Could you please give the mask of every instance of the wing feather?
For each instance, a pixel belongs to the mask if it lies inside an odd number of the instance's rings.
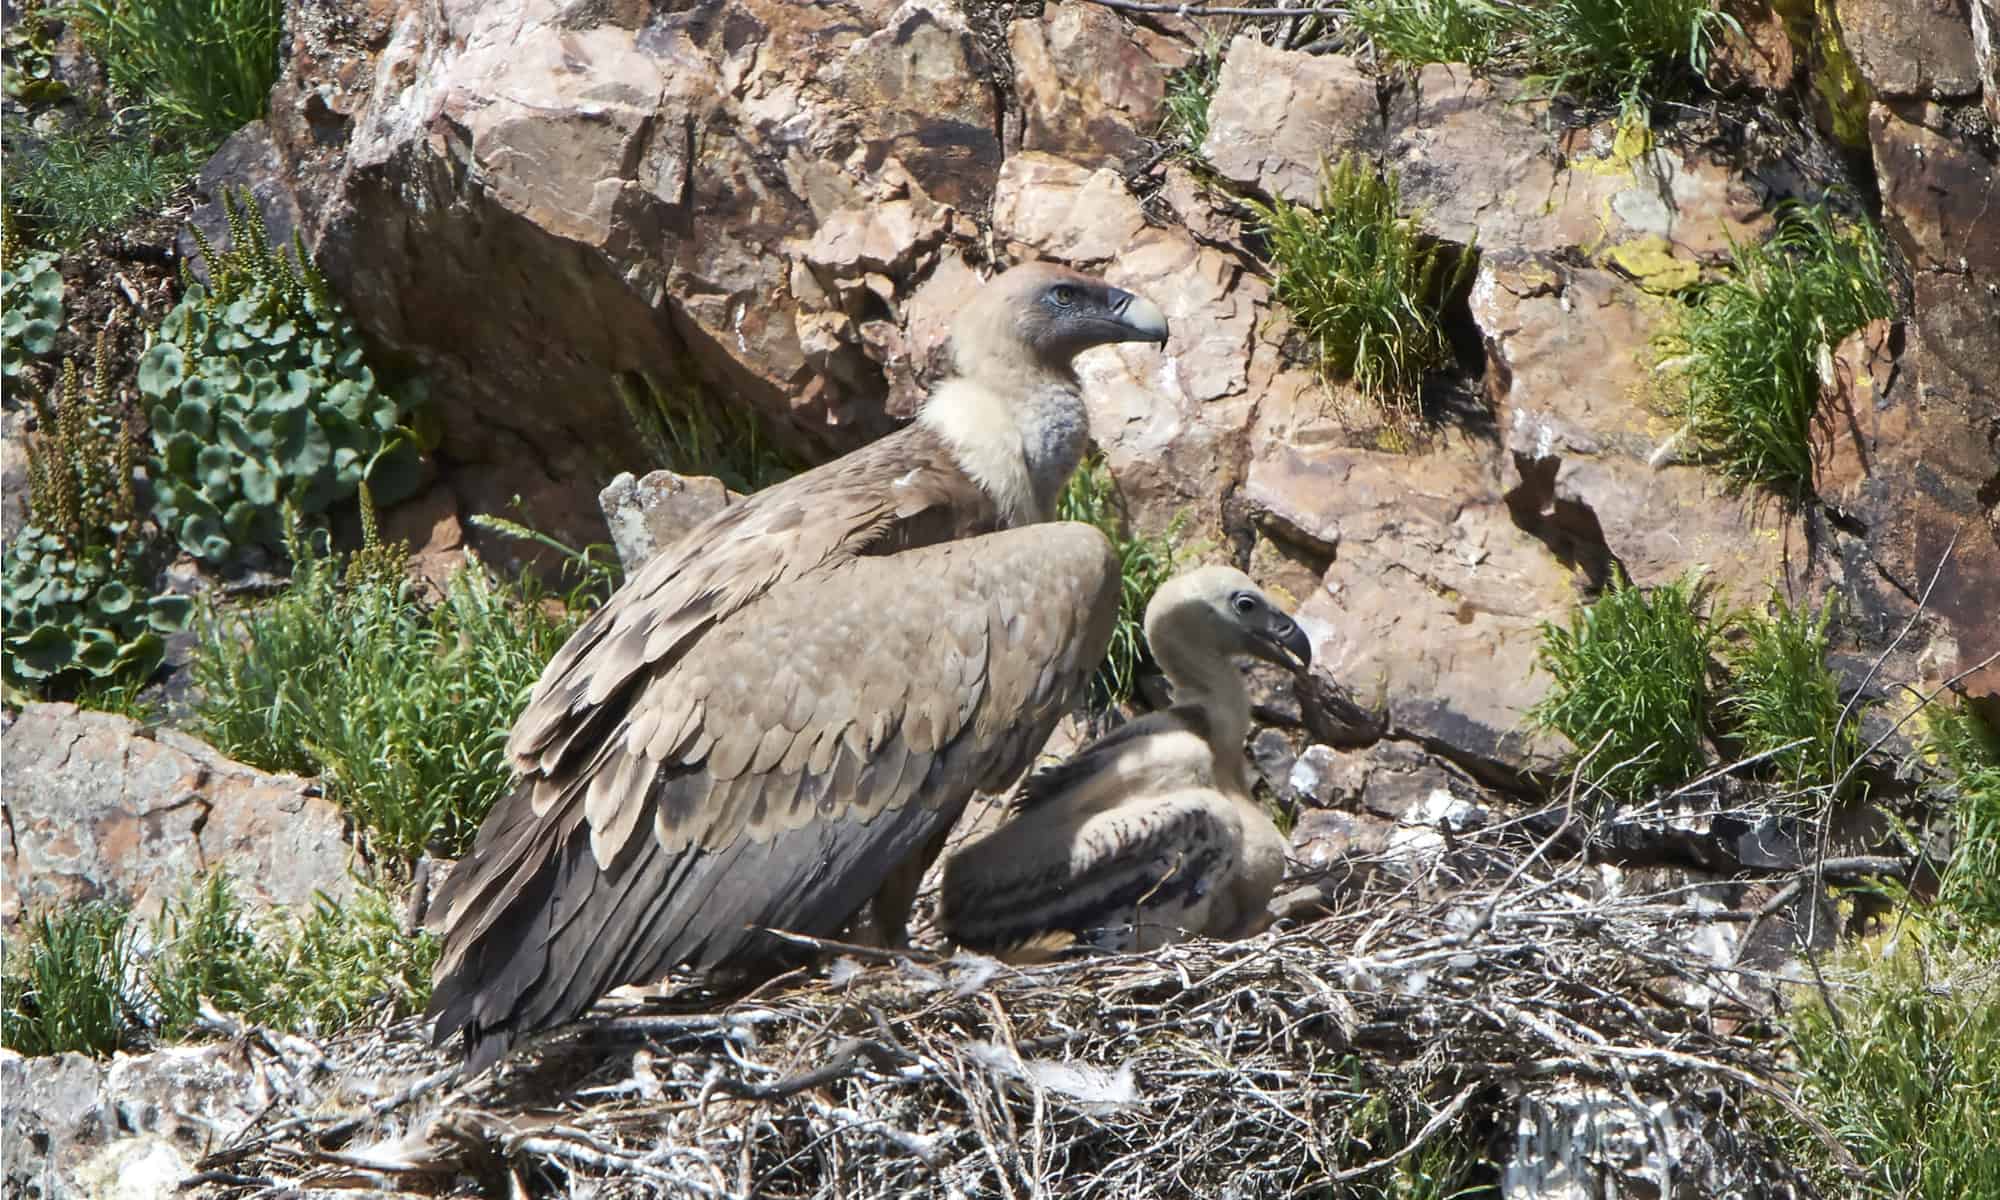
[[[1118,606],[1118,561],[1108,542],[1090,526],[1060,523],[935,544],[886,555],[838,558],[829,549],[816,569],[742,567],[776,583],[748,595],[719,583],[701,635],[675,639],[670,657],[636,664],[567,653],[549,667],[511,746],[526,764],[542,764],[559,736],[573,747],[514,791],[491,822],[512,832],[469,858],[452,880],[468,903],[452,903],[435,1001],[439,1039],[464,1029],[474,1065],[493,1059],[519,1035],[573,1018],[610,987],[658,977],[671,965],[757,964],[780,951],[760,927],[831,935],[881,886],[889,871],[948,827],[980,782],[1018,775],[1063,712],[1077,699],[1107,646]],[[537,706],[572,703],[580,679],[614,708],[571,710],[567,722],[546,720]],[[634,596],[662,592],[672,554],[657,556],[635,583]],[[792,694],[770,701],[770,655],[783,655]],[[582,752],[591,743],[615,746],[615,761]],[[624,613],[609,620],[620,629],[646,623]],[[602,671],[620,674],[617,687],[594,683]],[[658,709],[643,732],[635,709]],[[575,732],[588,724],[602,733],[589,741]],[[627,645],[601,633],[592,645]]]

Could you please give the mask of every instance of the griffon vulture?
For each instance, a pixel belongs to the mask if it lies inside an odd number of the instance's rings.
[[[1302,672],[1310,661],[1310,643],[1300,627],[1238,570],[1207,566],[1163,585],[1147,608],[1145,627],[1151,652],[1173,686],[1173,706],[1128,723],[1084,748],[1068,761],[1030,776],[1007,824],[951,856],[945,868],[940,924],[960,944],[1027,961],[1079,941],[1109,950],[1140,950],[1198,935],[1235,939],[1257,932],[1284,868],[1286,840],[1252,796],[1243,744],[1251,721],[1248,694],[1234,659],[1249,654]]]
[[[1086,412],[1071,359],[1102,343],[1166,340],[1166,318],[1150,301],[1055,265],[1031,263],[996,276],[957,314],[952,331],[953,376],[937,387],[911,426],[733,505],[654,556],[575,634],[546,667],[507,744],[518,785],[491,813],[439,896],[444,942],[431,1010],[439,1043],[462,1032],[470,1070],[482,1069],[523,1036],[573,1020],[611,987],[659,979],[670,967],[767,969],[784,949],[761,928],[832,936],[872,897],[878,925],[900,941],[918,880],[974,789],[1003,789],[1023,770],[1104,654],[1118,605],[1118,560],[1102,536],[1085,524],[1044,524],[1086,446]]]

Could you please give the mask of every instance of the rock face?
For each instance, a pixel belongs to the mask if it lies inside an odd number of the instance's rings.
[[[457,514],[493,510],[518,493],[539,527],[596,537],[596,492],[623,470],[634,474],[603,501],[627,558],[644,557],[645,511],[678,529],[715,500],[690,481],[637,480],[650,465],[620,395],[702,395],[759,411],[786,446],[810,459],[852,446],[908,416],[939,367],[952,314],[990,266],[1045,255],[1094,270],[1161,303],[1174,332],[1164,353],[1107,348],[1080,362],[1094,433],[1137,528],[1178,527],[1201,556],[1236,559],[1296,604],[1318,640],[1314,694],[1297,719],[1324,741],[1410,743],[1504,784],[1553,768],[1565,748],[1522,723],[1547,683],[1533,668],[1538,632],[1621,573],[1644,585],[1703,571],[1740,603],[1837,591],[1858,598],[1856,650],[1873,653],[1893,637],[1955,532],[1959,537],[1908,662],[1942,680],[2000,646],[1979,598],[2000,585],[1994,502],[1992,245],[1975,231],[1993,174],[1979,140],[1953,134],[1976,114],[1993,58],[1979,34],[1989,7],[1841,0],[1848,55],[1877,104],[1870,125],[1887,226],[1913,271],[1915,318],[1879,336],[1864,370],[1881,385],[1820,446],[1826,508],[1798,514],[1729,493],[1675,450],[1679,423],[1653,387],[1649,347],[1674,293],[1721,267],[1732,243],[1760,238],[1797,175],[1750,169],[1697,137],[1578,117],[1512,82],[1445,65],[1397,78],[1351,57],[1286,50],[1243,35],[1224,52],[1202,151],[1213,177],[1156,158],[1153,144],[1170,72],[1193,61],[1193,43],[1093,5],[1060,5],[1010,23],[934,0],[847,0],[816,6],[720,0],[670,10],[529,0],[453,8],[390,0],[337,22],[301,9],[267,137],[301,226],[365,327],[430,374],[446,431],[438,459]],[[1380,442],[1378,415],[1307,368],[1230,192],[1312,201],[1323,160],[1346,153],[1395,172],[1427,233],[1480,254],[1469,297],[1449,312],[1464,402],[1414,453]],[[1803,73],[1773,11],[1751,3],[1732,69],[1775,81]],[[1149,163],[1157,191],[1126,177]]]
[[[0,859],[5,862],[6,887],[0,891],[0,921],[10,927],[28,910],[60,902],[105,899],[147,908],[173,897],[198,870],[223,869],[238,877],[240,896],[263,904],[306,905],[317,890],[339,899],[353,893],[349,850],[340,813],[307,779],[262,773],[225,758],[202,742],[172,730],[149,731],[123,716],[78,710],[69,704],[32,704],[4,730],[7,780]]]

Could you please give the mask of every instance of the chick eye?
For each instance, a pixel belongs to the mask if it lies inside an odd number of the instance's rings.
[[[1058,285],[1051,290],[1050,297],[1055,304],[1062,307],[1070,307],[1074,301],[1074,291],[1069,285]]]
[[[1256,600],[1246,593],[1236,595],[1232,601],[1235,612],[1242,615],[1248,615],[1254,612],[1257,606]]]

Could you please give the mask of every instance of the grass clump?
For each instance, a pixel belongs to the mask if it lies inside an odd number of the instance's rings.
[[[1812,493],[1811,431],[1835,346],[1870,320],[1893,315],[1880,239],[1868,224],[1841,224],[1822,205],[1781,210],[1775,235],[1762,246],[1737,248],[1729,277],[1699,289],[1658,347],[1675,387],[1683,394],[1690,434],[1697,445],[1737,486],[1760,485],[1795,503]]]
[[[0,998],[0,1042],[30,1057],[75,1051],[101,1057],[153,1041],[179,1041],[201,1031],[205,1007],[286,1032],[332,1033],[378,1014],[392,1020],[421,1010],[427,1002],[438,945],[428,933],[405,934],[389,897],[368,887],[343,903],[319,893],[301,916],[274,913],[253,921],[226,873],[217,871],[196,882],[143,931],[125,907],[97,901],[46,912],[35,918],[22,945],[9,947],[4,998]]]
[[[758,414],[747,405],[715,398],[691,380],[663,380],[649,373],[628,372],[614,375],[613,384],[650,457],[658,467],[685,475],[708,475],[720,479],[728,489],[747,495],[792,476],[803,466],[773,441]]]
[[[1731,689],[1722,704],[1746,757],[1770,755],[1764,766],[1795,800],[1812,807],[1835,798],[1835,789],[1848,783],[1848,772],[1861,753],[1858,713],[1845,713],[1838,682],[1825,663],[1833,605],[1830,601],[1816,612],[1790,605],[1773,592],[1769,615],[1748,615],[1737,623],[1745,636],[1727,652]]]
[[[6,205],[31,227],[39,241],[68,250],[76,249],[93,237],[115,231],[139,214],[156,212],[197,173],[207,155],[204,147],[171,143],[136,129],[122,128],[105,118],[66,128],[45,139],[31,139],[25,130],[9,130],[8,147],[23,147],[10,155],[5,186]]]
[[[145,104],[157,127],[218,139],[263,116],[278,72],[284,8],[282,0],[76,0],[65,12],[75,22],[84,44],[101,60],[115,92]]]
[[[1350,20],[1384,58],[1411,66],[1437,62],[1501,67],[1532,72],[1550,94],[1568,94],[1584,102],[1615,100],[1628,111],[1643,107],[1650,95],[1674,91],[1680,81],[1704,77],[1717,38],[1738,23],[1709,0],[1552,0],[1531,4],[1491,0],[1355,0]]]
[[[1192,61],[1169,74],[1163,99],[1163,118],[1155,138],[1171,152],[1184,158],[1199,159],[1209,128],[1209,107],[1220,78],[1222,47],[1218,41],[1209,41]]]
[[[1119,555],[1121,585],[1119,614],[1107,656],[1093,677],[1088,700],[1093,707],[1104,708],[1131,699],[1145,655],[1144,615],[1154,593],[1173,573],[1178,557],[1174,546],[1183,522],[1177,516],[1163,535],[1150,537],[1131,533],[1122,513],[1111,471],[1094,452],[1077,469],[1058,498],[1056,519],[1089,523],[1105,534]]]
[[[1355,0],[1349,19],[1354,27],[1369,39],[1379,54],[1392,61],[1415,66],[1432,63],[1462,63],[1478,68],[1500,53],[1509,30],[1508,11],[1484,0]]]
[[[396,550],[372,539],[346,564],[300,533],[295,518],[286,540],[294,563],[292,585],[283,595],[238,617],[211,616],[204,624],[193,666],[198,730],[224,753],[264,769],[316,774],[377,851],[410,860],[423,852],[459,855],[510,778],[503,746],[511,724],[546,662],[575,627],[575,617],[547,612],[534,584],[496,585],[475,560],[453,573],[437,603],[421,601]]]
[[[74,1052],[104,1057],[130,1044],[135,1015],[125,996],[133,958],[128,911],[108,902],[92,902],[39,914],[30,920],[22,944],[7,944],[0,980],[0,1043],[29,1057]]]
[[[2000,736],[1967,707],[1962,705],[1932,713],[1925,748],[1948,775],[1956,838],[1953,856],[1940,881],[1938,904],[1971,925],[2000,929]]]
[[[2000,934],[1990,929],[1975,940],[1938,937],[1926,917],[1910,912],[1899,916],[1888,934],[1843,953],[1828,969],[1830,992],[1806,992],[1787,1022],[1801,1072],[1801,1101],[1855,1157],[1865,1172],[1859,1180],[1845,1178],[1826,1162],[1817,1141],[1802,1130],[1794,1133],[1803,1160],[1819,1169],[1830,1195],[1936,1200],[2000,1195],[2000,1143],[1992,1135],[2000,1109]]]
[[[1270,204],[1251,202],[1267,245],[1278,298],[1287,306],[1312,345],[1323,368],[1394,409],[1412,409],[1424,373],[1451,363],[1452,351],[1439,318],[1440,305],[1466,282],[1475,256],[1425,239],[1414,217],[1399,216],[1399,181],[1395,174],[1383,175],[1362,159],[1350,156],[1324,169],[1319,200],[1313,208],[1277,198]]]
[[[1618,577],[1596,603],[1574,611],[1565,626],[1544,622],[1536,661],[1554,679],[1549,694],[1527,714],[1531,724],[1563,734],[1578,750],[1577,772],[1583,781],[1612,801],[1636,800],[1654,788],[1694,779],[1704,761],[1704,739],[1711,702],[1710,664],[1719,642],[1717,627],[1709,618],[1709,589],[1691,578],[1644,590]]]

